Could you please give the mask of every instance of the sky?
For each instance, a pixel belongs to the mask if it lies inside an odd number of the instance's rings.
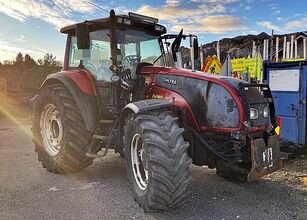
[[[278,34],[294,32],[307,30],[307,0],[198,0],[149,0],[145,1],[135,0],[131,1],[121,0],[108,1],[100,0],[91,0],[92,3],[98,5],[106,10],[115,9],[116,13],[126,13],[130,11],[159,18],[161,24],[165,25],[170,33],[178,33],[182,27],[186,34],[193,33],[199,35],[200,45],[227,37],[250,34],[258,34],[262,32],[271,33],[272,28]],[[0,0],[0,62],[14,59],[17,53],[29,54],[36,59],[42,58],[47,53],[51,53],[55,55],[59,61],[63,61],[66,40],[66,36],[60,33],[59,29],[66,25],[86,20],[105,17],[109,16],[106,12],[94,6],[87,0]]]

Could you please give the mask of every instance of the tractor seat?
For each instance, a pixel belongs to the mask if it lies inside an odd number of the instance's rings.
[[[112,74],[111,70],[109,70],[109,66],[111,65],[111,61],[108,52],[96,49],[89,49],[91,50],[85,49],[75,49],[74,52],[74,59],[77,60],[83,60],[84,68],[92,74],[96,81],[103,81],[110,82]]]

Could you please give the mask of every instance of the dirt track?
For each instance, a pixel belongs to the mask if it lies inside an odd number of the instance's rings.
[[[173,211],[165,213],[154,213],[146,214],[134,201],[126,180],[126,174],[124,161],[111,151],[107,158],[95,161],[93,165],[79,173],[71,175],[53,175],[42,168],[36,157],[30,135],[30,120],[18,116],[15,122],[6,118],[0,118],[0,219],[222,219],[307,219],[307,187],[304,183],[304,176],[307,176],[307,165],[305,161],[294,162],[283,170],[269,177],[250,184],[228,182],[215,175],[215,171],[202,167],[191,167],[193,177],[192,186],[192,193],[185,205]],[[292,174],[294,169],[296,173]],[[16,123],[20,123],[19,127]]]

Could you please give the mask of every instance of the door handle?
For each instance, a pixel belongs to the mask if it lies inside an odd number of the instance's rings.
[[[306,100],[304,99],[300,99],[302,100],[298,100],[298,104],[302,104],[305,105],[306,104]]]

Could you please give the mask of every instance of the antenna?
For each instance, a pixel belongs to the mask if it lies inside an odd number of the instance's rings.
[[[88,5],[89,4],[98,9],[102,10],[107,13],[109,14],[110,12],[109,11],[94,3],[90,1],[88,1]]]

